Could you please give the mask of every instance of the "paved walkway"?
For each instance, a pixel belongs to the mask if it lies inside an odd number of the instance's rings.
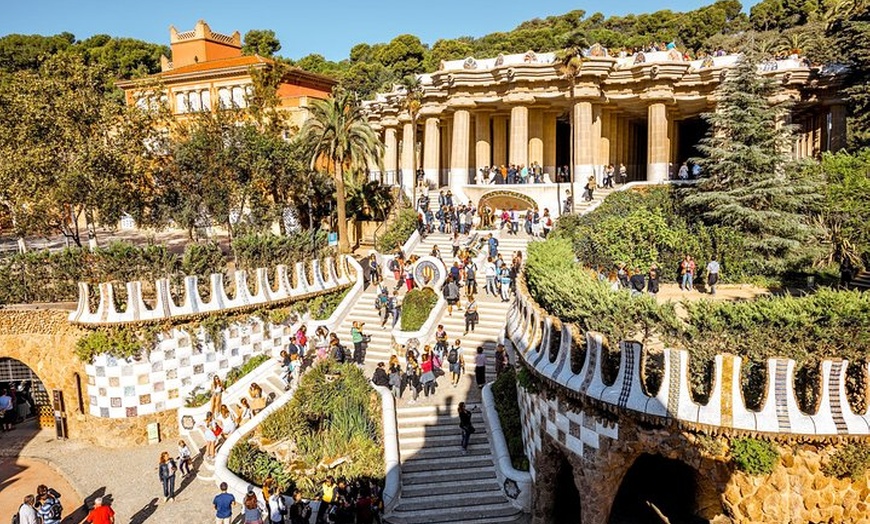
[[[62,493],[65,510],[74,515],[64,519],[63,524],[79,524],[86,514],[82,511],[73,512],[83,499],[91,506],[93,499],[100,496],[108,499],[115,510],[117,524],[211,522],[214,514],[211,502],[217,490],[211,483],[195,482],[194,474],[185,479],[178,475],[176,481],[176,501],[164,503],[157,470],[158,456],[163,451],[168,451],[174,456],[178,453],[173,441],[142,448],[109,449],[99,448],[77,441],[56,441],[53,429],[40,430],[24,428],[0,435],[0,457],[10,457],[0,462],[0,517],[0,522],[7,522],[23,498],[23,493],[32,492],[40,482],[50,485]],[[7,490],[14,502],[11,508],[7,501]],[[16,476],[8,478],[4,466]]]

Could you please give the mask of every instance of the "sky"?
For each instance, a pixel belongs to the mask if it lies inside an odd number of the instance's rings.
[[[414,34],[430,45],[440,38],[453,38],[466,35],[478,37],[493,32],[511,30],[523,21],[583,9],[589,14],[600,11],[606,15],[648,12],[663,9],[685,11],[712,4],[714,0],[664,0],[656,3],[640,0],[593,1],[589,0],[351,0],[261,0],[257,1],[191,0],[106,1],[102,0],[0,0],[0,35],[15,33],[48,35],[68,31],[81,40],[95,34],[130,37],[168,46],[168,27],[173,24],[179,31],[191,30],[199,19],[205,20],[214,32],[230,34],[237,29],[243,36],[249,29],[270,29],[275,31],[282,45],[280,55],[295,59],[316,52],[333,61],[346,58],[354,44],[387,42],[399,34]],[[746,8],[758,0],[743,0]]]

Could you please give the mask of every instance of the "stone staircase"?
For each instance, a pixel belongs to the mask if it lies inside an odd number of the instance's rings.
[[[593,199],[588,202],[582,199],[583,191],[582,187],[578,184],[577,192],[578,196],[574,203],[574,212],[580,214],[584,214],[591,211],[601,204],[605,198],[617,189],[603,188],[598,188],[593,191]]]
[[[494,353],[498,338],[504,328],[509,303],[504,303],[497,297],[487,297],[484,292],[485,277],[482,269],[478,271],[478,308],[480,320],[474,332],[464,335],[464,316],[462,311],[454,311],[452,316],[444,313],[438,323],[444,325],[451,343],[457,338],[461,339],[466,365],[465,374],[457,387],[451,386],[448,374],[439,378],[435,396],[427,399],[421,396],[417,403],[410,403],[411,395],[407,390],[397,404],[397,418],[400,452],[402,463],[402,487],[400,501],[386,517],[386,521],[393,524],[432,523],[493,523],[526,522],[527,516],[509,502],[498,483],[485,425],[480,410],[480,393],[474,382],[474,355],[478,347],[483,347],[487,358],[487,381],[494,380]],[[471,438],[467,453],[461,451],[457,409],[459,402],[464,402],[472,412],[472,422],[477,430]],[[441,247],[445,263],[452,264],[450,253],[450,235],[434,233],[419,243],[412,253],[426,256],[435,243]],[[529,239],[521,232],[518,236],[500,235],[500,251],[508,261],[515,251],[524,251]]]

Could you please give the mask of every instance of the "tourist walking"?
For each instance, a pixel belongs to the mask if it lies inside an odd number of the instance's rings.
[[[351,337],[354,348],[353,357],[354,362],[359,365],[364,365],[365,361],[365,356],[369,337],[363,333],[362,329],[365,324],[363,322],[353,321],[351,332]]]
[[[680,289],[686,291],[693,291],[693,286],[694,275],[696,268],[696,264],[690,255],[686,254],[680,265],[681,279]]]
[[[455,387],[458,385],[465,368],[464,358],[460,340],[458,338],[448,351],[446,359],[448,363],[451,376],[451,384]]]
[[[489,254],[489,256],[493,259],[497,258],[498,253],[499,240],[496,238],[490,233],[488,236],[487,242]]]
[[[466,407],[465,402],[460,402],[458,406],[458,413],[460,421],[459,425],[461,433],[461,446],[463,453],[467,453],[467,448],[469,443],[470,437],[475,431],[474,427],[471,420],[472,414]]]
[[[369,279],[372,284],[377,285],[382,279],[379,266],[377,260],[375,253],[371,253],[368,259]]]
[[[392,316],[392,323],[391,327],[394,328],[399,321],[401,313],[401,307],[402,305],[401,300],[397,294],[393,292],[390,297],[390,299],[388,302],[388,310]]]
[[[496,379],[509,367],[509,358],[505,348],[504,344],[498,344],[496,348],[495,355],[495,367]]]
[[[327,524],[327,515],[336,498],[336,487],[334,476],[328,475],[321,485],[321,490],[318,496],[320,503],[317,514],[316,524]]]
[[[269,497],[267,506],[268,508],[270,523],[273,524],[284,524],[285,520],[285,516],[288,512],[283,495],[277,491]]]
[[[97,497],[94,501],[94,508],[90,511],[85,520],[85,522],[92,524],[115,524],[115,512],[110,506],[104,505],[104,501],[102,497]],[[229,524],[229,519],[224,522],[220,521],[216,524]],[[221,485],[225,487],[225,483]]]
[[[45,486],[40,486],[43,490],[38,490],[36,501],[37,515],[41,520],[41,524],[60,524],[62,519],[63,508],[59,500],[53,496]]]
[[[720,268],[720,264],[716,259],[715,255],[708,263],[706,267],[707,275],[707,283],[710,295],[716,295],[716,285],[718,284]]]
[[[209,460],[214,460],[216,444],[219,436],[222,430],[214,418],[212,412],[207,412],[204,421],[200,426],[206,445],[206,453],[205,458]]]
[[[464,313],[465,321],[465,334],[469,334],[469,331],[473,332],[477,323],[479,320],[478,306],[473,295],[469,294],[467,298],[468,302]]]
[[[501,268],[499,269],[500,289],[502,302],[508,302],[510,297],[511,279],[511,271],[506,264],[502,264]]]
[[[435,394],[436,384],[436,380],[434,368],[434,363],[430,353],[426,353],[424,352],[420,366],[421,375],[420,380],[422,384],[424,396],[426,398]]]
[[[542,225],[542,236],[546,239],[551,231],[553,226],[553,222],[548,208],[544,208],[543,215],[541,219]]]
[[[456,306],[458,307],[460,295],[459,287],[452,277],[448,276],[446,281],[442,289],[442,293],[444,298],[447,303],[448,315],[452,316],[453,307]]]
[[[262,515],[263,517],[263,507],[258,500],[256,495],[253,491],[249,489],[243,502],[243,515],[245,524],[263,524]]]
[[[15,417],[12,398],[8,393],[7,389],[3,388],[0,392],[0,425],[3,431],[8,431],[12,430]]]
[[[232,517],[232,509],[236,502],[234,496],[227,492],[228,486],[226,482],[222,482],[219,486],[221,492],[213,498],[213,505],[216,511],[216,524],[230,524]]]
[[[487,295],[494,296],[498,295],[496,280],[498,271],[495,263],[493,257],[488,257],[484,268],[486,281],[485,288]]]
[[[181,439],[178,443],[178,468],[182,475],[187,476],[191,471],[192,454],[185,441]]]
[[[623,186],[626,183],[627,179],[627,169],[625,165],[621,163],[619,168],[619,172],[620,182]]]
[[[175,490],[175,477],[177,469],[176,463],[170,456],[169,452],[165,451],[160,454],[158,469],[158,475],[162,485],[163,490],[164,502],[174,500]],[[223,406],[224,410],[227,406]]]
[[[474,360],[475,364],[475,377],[478,389],[482,389],[486,382],[485,365],[486,367],[486,356],[483,347],[478,347]]]
[[[411,392],[412,398],[408,403],[413,404],[417,402],[421,388],[420,377],[421,371],[416,358],[412,355],[408,355],[406,358],[406,368],[404,376],[404,388],[410,388]],[[398,397],[402,397],[401,393]]]
[[[402,372],[400,363],[397,355],[391,355],[389,362],[389,385],[395,398],[401,398],[402,390]]]
[[[290,524],[309,524],[310,519],[312,512],[310,505],[307,501],[303,500],[302,493],[299,489],[294,489],[293,494],[293,503],[289,509]]]
[[[466,290],[466,294],[470,296],[477,294],[478,291],[476,277],[477,266],[473,259],[467,256],[463,265],[465,273]]]

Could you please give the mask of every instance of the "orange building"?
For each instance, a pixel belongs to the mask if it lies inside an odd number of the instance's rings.
[[[212,111],[225,108],[246,108],[247,98],[253,89],[251,68],[264,68],[276,62],[270,59],[256,55],[243,55],[240,32],[236,31],[231,36],[213,32],[208,25],[200,19],[192,31],[178,32],[174,27],[170,27],[171,58],[161,57],[161,72],[147,80],[158,81],[165,90],[163,101],[167,103],[172,113],[182,118],[186,114],[202,111]],[[307,115],[306,108],[312,98],[326,99],[337,82],[332,78],[289,67],[278,88],[280,107],[287,112],[292,125],[301,126]],[[148,97],[154,94],[143,91],[143,80],[118,82],[118,87],[124,90],[127,104],[145,106],[149,103]]]

